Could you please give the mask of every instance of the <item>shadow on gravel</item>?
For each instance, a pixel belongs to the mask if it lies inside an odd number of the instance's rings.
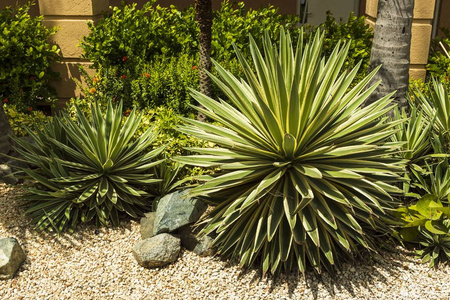
[[[324,295],[319,295],[319,289],[323,292],[324,288],[333,299],[339,291],[346,290],[351,296],[356,298],[362,296],[358,290],[365,289],[369,295],[374,286],[374,282],[387,283],[388,277],[393,278],[399,277],[404,270],[404,262],[414,262],[414,258],[411,252],[393,244],[387,249],[382,250],[378,253],[370,253],[366,251],[354,258],[353,262],[342,264],[340,269],[333,275],[326,272],[319,274],[309,271],[303,274],[295,270],[288,274],[281,274],[276,278],[270,275],[263,279],[260,269],[256,268],[245,268],[239,273],[239,278],[246,276],[251,276],[251,284],[256,288],[261,280],[268,283],[271,292],[280,288],[288,288],[289,296],[293,299],[303,299],[298,293],[321,300]],[[225,262],[225,268],[233,268],[239,265],[236,261],[221,260]],[[302,287],[303,285],[307,288],[304,291]],[[257,261],[255,266],[260,266]]]

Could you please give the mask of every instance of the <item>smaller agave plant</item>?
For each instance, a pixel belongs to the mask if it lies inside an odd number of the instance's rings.
[[[262,52],[250,37],[250,49],[254,65],[253,69],[240,52],[235,50],[245,73],[245,79],[238,79],[215,62],[219,77],[211,76],[232,103],[217,101],[194,91],[193,96],[203,107],[198,109],[217,124],[212,124],[186,119],[187,125],[180,127],[181,131],[217,144],[215,148],[191,148],[197,155],[176,158],[179,162],[206,167],[217,167],[222,170],[190,191],[192,196],[201,196],[215,207],[205,219],[204,234],[217,233],[214,244],[222,255],[239,260],[242,266],[251,266],[259,262],[263,273],[277,273],[282,269],[289,271],[295,264],[301,272],[312,266],[319,273],[323,267],[330,271],[344,259],[349,259],[361,248],[376,250],[376,234],[389,232],[390,212],[401,202],[391,194],[402,193],[396,186],[403,171],[403,160],[394,156],[400,145],[388,141],[401,121],[388,121],[385,114],[393,108],[390,94],[365,107],[361,106],[377,85],[367,87],[377,69],[351,88],[360,64],[350,71],[343,68],[350,44],[338,44],[328,58],[321,57],[323,34],[318,33],[309,41],[304,44],[302,31],[297,47],[292,45],[290,36],[281,29],[279,46],[273,45],[266,32]]]
[[[26,211],[32,218],[32,222],[40,229],[52,229],[60,232],[66,229],[73,230],[79,221],[86,222],[95,219],[97,225],[119,224],[119,212],[124,212],[135,218],[151,209],[151,187],[161,180],[153,178],[151,170],[163,161],[154,159],[164,150],[163,146],[146,153],[157,134],[152,127],[135,140],[131,139],[138,128],[142,116],[134,111],[127,118],[122,115],[122,103],[115,107],[109,101],[104,116],[98,103],[91,104],[91,121],[78,108],[74,120],[65,112],[42,125],[42,129],[36,129],[36,133],[27,128],[32,142],[20,139],[15,139],[19,146],[17,150],[34,169],[23,169],[31,183],[24,198],[29,206]]]

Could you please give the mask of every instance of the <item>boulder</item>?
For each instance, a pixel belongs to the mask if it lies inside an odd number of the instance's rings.
[[[14,274],[16,273],[18,269],[25,259],[25,254],[17,240],[14,238],[4,238],[0,240],[0,280],[4,280],[13,278]]]
[[[181,243],[186,249],[195,253],[200,256],[211,256],[215,254],[215,250],[212,246],[213,239],[210,235],[205,235],[199,238],[196,233],[193,231],[189,225],[180,228],[180,235]]]
[[[134,245],[132,249],[133,255],[137,261],[140,266],[147,268],[152,268],[161,267],[172,262],[176,260],[180,251],[181,247],[179,238],[169,234],[163,233],[144,240],[138,242]]]
[[[155,234],[171,232],[185,225],[193,223],[197,221],[205,211],[208,206],[200,200],[188,197],[188,190],[184,191],[180,191],[169,194],[160,199],[156,212],[153,233]]]
[[[10,167],[6,164],[0,164],[0,181],[9,184],[16,184],[18,183],[18,179],[14,176]]]
[[[142,240],[150,238],[154,236],[153,232],[155,216],[157,214],[154,212],[150,212],[145,214],[145,217],[142,217],[140,221],[140,226],[141,238]]]

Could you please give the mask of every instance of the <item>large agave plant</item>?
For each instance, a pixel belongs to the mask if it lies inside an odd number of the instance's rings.
[[[191,191],[192,195],[200,195],[216,207],[207,217],[203,233],[218,233],[214,242],[221,254],[240,260],[241,265],[248,266],[260,261],[263,273],[290,269],[295,263],[303,273],[309,264],[319,271],[324,267],[330,270],[344,258],[349,258],[359,248],[376,249],[372,233],[376,231],[387,231],[388,211],[397,204],[390,194],[400,192],[394,185],[403,169],[400,160],[391,155],[397,149],[395,144],[386,142],[395,130],[396,123],[387,121],[384,114],[392,109],[390,95],[364,108],[359,107],[376,87],[367,87],[377,69],[348,91],[360,65],[351,70],[342,70],[350,44],[337,45],[328,59],[321,57],[323,35],[319,33],[304,45],[302,32],[296,48],[292,46],[290,35],[281,30],[279,47],[273,45],[266,33],[262,53],[250,37],[250,48],[256,74],[236,48],[236,52],[245,73],[246,80],[239,80],[215,62],[220,79],[210,75],[214,81],[230,99],[233,106],[224,101],[218,102],[193,90],[192,95],[204,108],[197,109],[222,126],[185,119],[189,124],[181,127],[181,131],[213,142],[219,146],[211,149],[191,148],[201,154],[177,158],[179,162],[206,167],[219,167],[222,171]]]
[[[33,142],[15,139],[20,146],[18,150],[28,162],[37,168],[23,170],[31,180],[31,187],[28,188],[29,194],[24,197],[29,206],[26,212],[33,218],[32,222],[40,229],[52,229],[59,231],[69,228],[73,230],[79,221],[85,222],[95,219],[97,223],[105,225],[111,222],[115,225],[119,224],[118,214],[122,211],[134,217],[136,217],[151,209],[148,187],[158,181],[150,173],[154,166],[162,162],[153,160],[163,149],[163,147],[144,153],[158,133],[151,128],[133,142],[132,138],[139,125],[141,115],[133,112],[124,120],[121,102],[116,108],[109,102],[105,115],[102,114],[99,103],[91,104],[92,114],[90,122],[79,109],[74,120],[65,112],[44,124],[42,130],[37,129],[37,134],[28,129]]]

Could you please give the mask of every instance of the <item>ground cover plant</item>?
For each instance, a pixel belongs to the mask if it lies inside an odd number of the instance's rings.
[[[110,100],[103,115],[99,103],[92,104],[90,121],[79,109],[74,120],[65,112],[42,124],[42,129],[36,129],[37,133],[27,130],[33,142],[20,139],[15,139],[19,146],[17,150],[34,169],[22,169],[31,181],[27,188],[28,194],[24,197],[28,206],[26,213],[32,217],[32,222],[40,229],[47,229],[59,232],[67,229],[74,230],[79,222],[88,222],[94,219],[98,226],[112,224],[117,226],[119,222],[119,213],[123,212],[135,218],[151,209],[152,186],[160,180],[152,176],[153,168],[163,161],[154,159],[162,152],[164,146],[147,151],[158,133],[151,127],[133,141],[132,139],[139,125],[142,115],[132,111],[128,117],[122,116],[122,103],[114,107]]]
[[[56,45],[52,45],[48,42],[48,38],[57,32],[57,28],[46,28],[42,23],[43,16],[35,17],[31,17],[28,13],[30,7],[35,2],[29,2],[25,5],[16,8],[8,6],[0,12],[0,22],[1,26],[0,35],[0,97],[3,103],[13,104],[20,112],[33,111],[38,103],[51,102],[55,100],[55,96],[54,89],[49,85],[50,80],[57,77],[57,73],[53,72],[51,68],[51,63],[58,60],[59,49]]]
[[[274,45],[266,33],[261,51],[254,40],[250,39],[253,69],[237,48],[236,53],[245,73],[245,80],[239,80],[215,62],[219,77],[210,76],[227,96],[234,106],[222,100],[217,101],[195,91],[191,94],[204,108],[197,109],[222,126],[184,119],[189,124],[180,128],[182,132],[216,143],[218,147],[210,149],[194,148],[200,154],[175,158],[179,162],[207,167],[218,167],[222,171],[205,179],[205,183],[192,189],[191,196],[200,196],[215,207],[205,220],[204,234],[215,232],[217,236],[214,241],[220,254],[239,260],[242,266],[250,266],[259,262],[263,273],[277,273],[283,269],[289,272],[295,264],[302,273],[310,266],[319,272],[324,268],[330,271],[361,248],[376,249],[374,232],[389,232],[388,224],[392,217],[387,213],[398,206],[400,201],[390,195],[401,192],[395,185],[403,171],[401,159],[392,156],[398,144],[386,141],[395,131],[396,122],[388,122],[384,114],[392,108],[390,94],[365,108],[358,107],[377,86],[366,87],[376,70],[348,90],[358,71],[360,64],[348,72],[341,72],[351,44],[338,44],[327,60],[322,56],[323,34],[319,33],[304,43],[302,31],[296,48],[292,45],[290,35],[281,30],[278,45]]]
[[[7,104],[3,104],[3,109],[13,130],[15,136],[20,137],[27,136],[28,133],[25,127],[32,128],[35,126],[37,126],[46,120],[51,117],[45,115],[42,111],[36,110],[28,110],[24,112],[18,109],[16,105],[12,104]]]

